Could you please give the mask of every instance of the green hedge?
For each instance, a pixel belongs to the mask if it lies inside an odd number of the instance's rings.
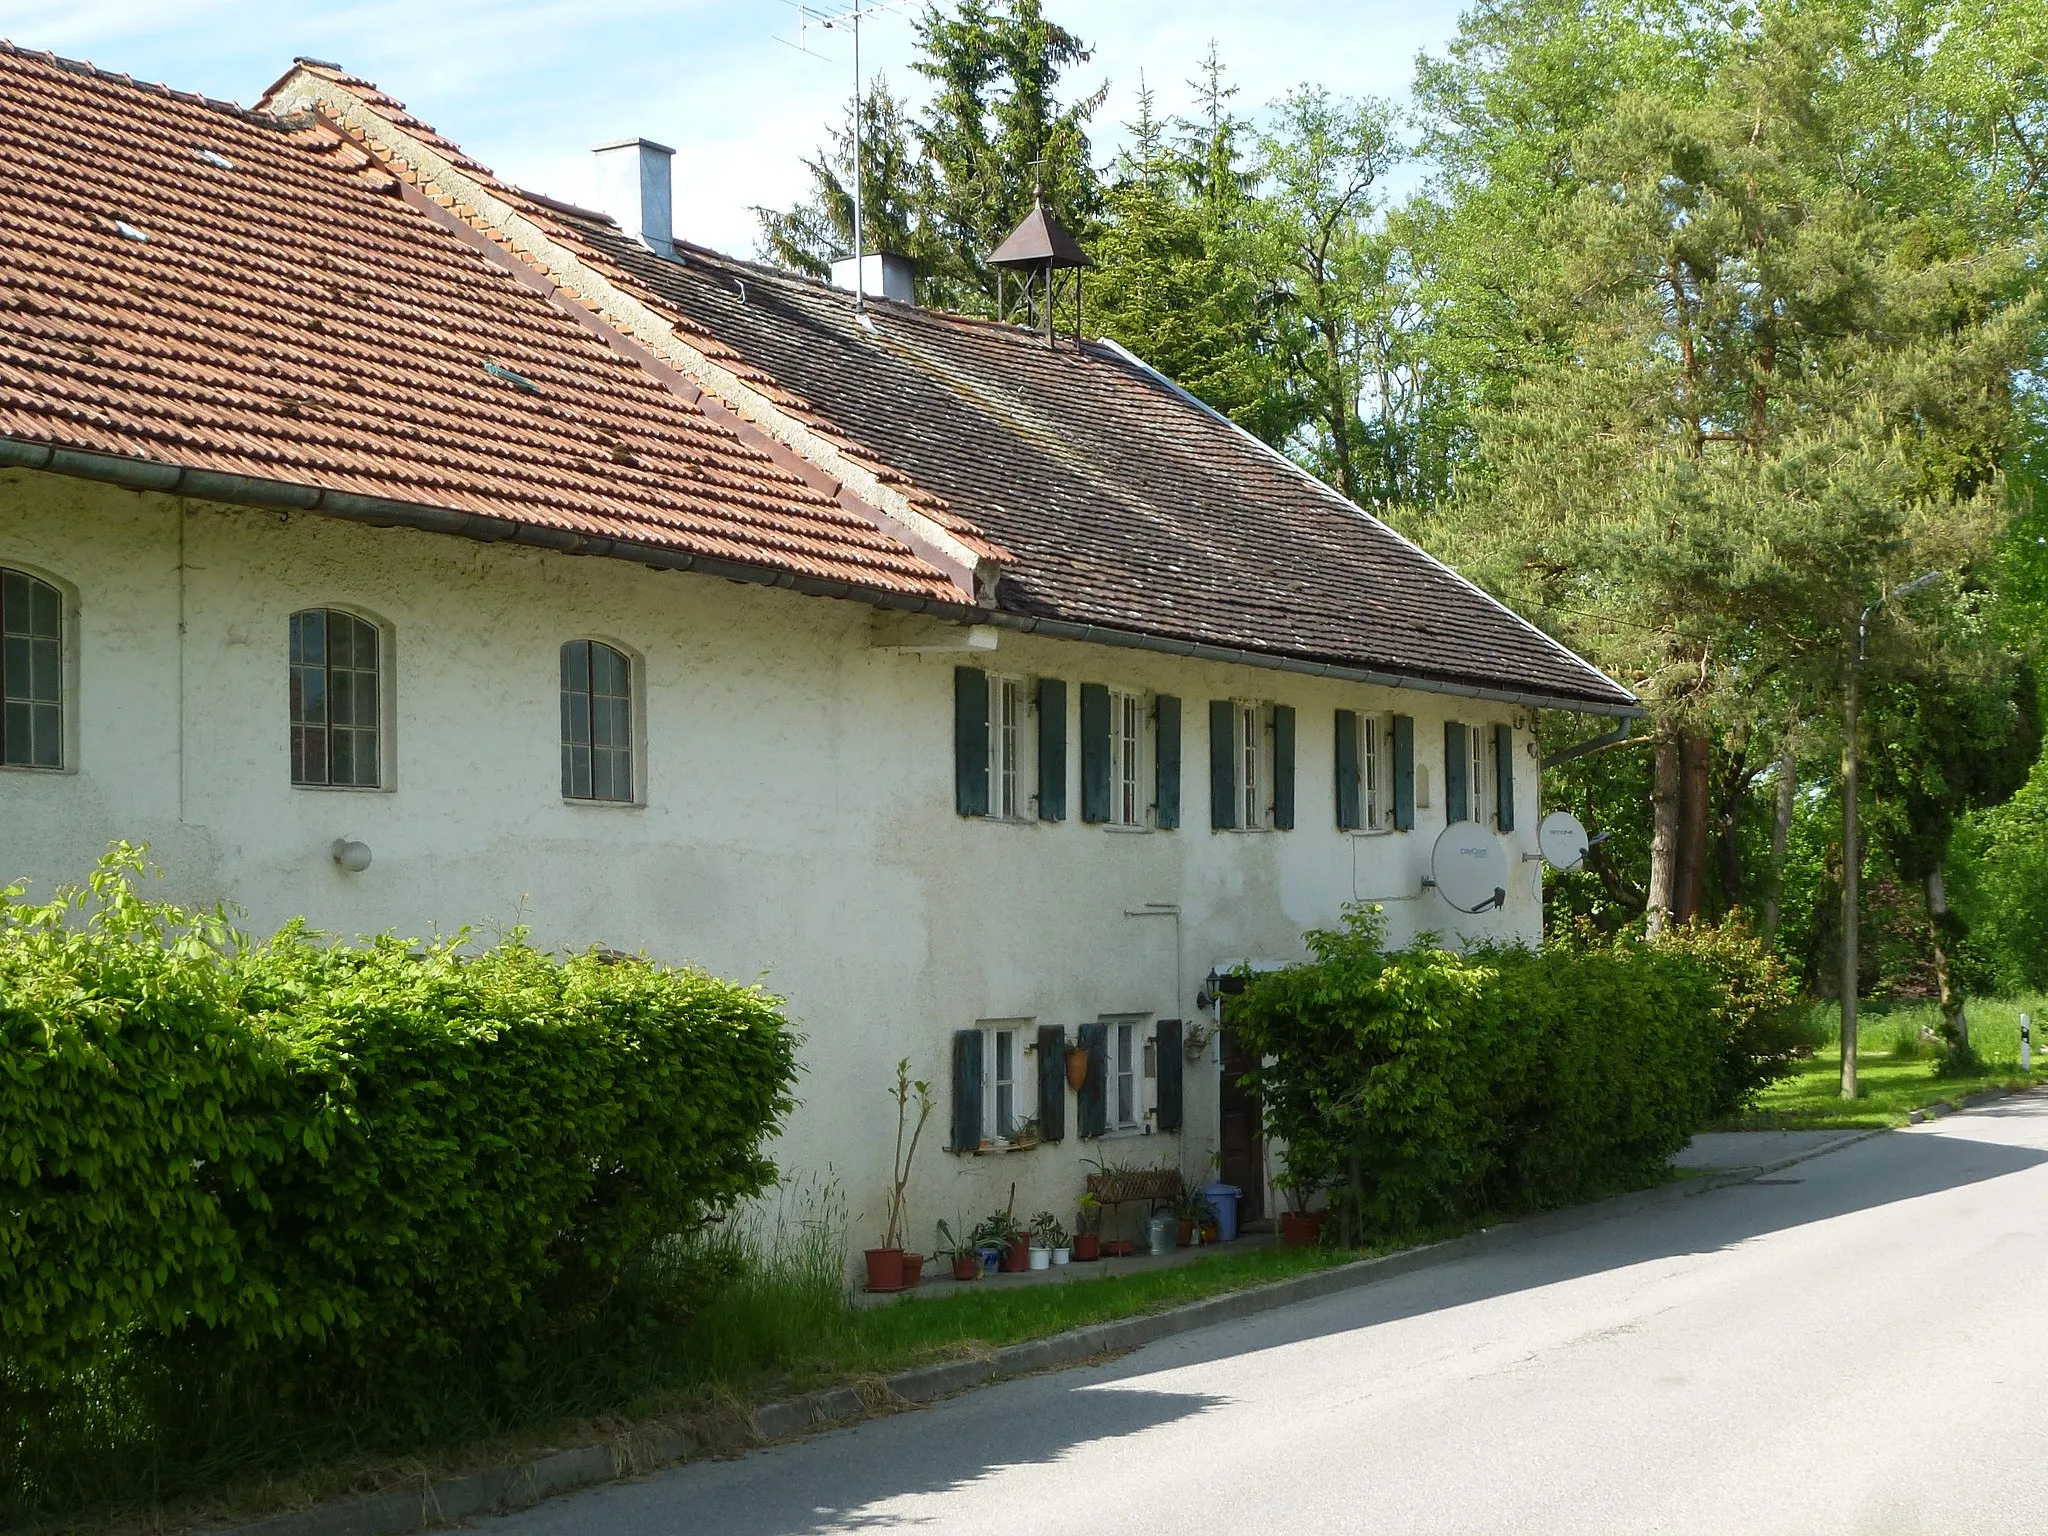
[[[581,1320],[658,1241],[762,1190],[775,1176],[760,1150],[791,1106],[795,1038],[772,996],[707,976],[599,954],[553,959],[514,936],[477,951],[460,936],[419,946],[384,937],[355,946],[325,944],[295,924],[260,945],[233,934],[219,914],[193,914],[139,897],[140,851],[121,847],[83,889],[36,908],[11,893],[0,909],[0,1373],[17,1381],[75,1379],[153,1342],[279,1364],[310,1379],[353,1365],[419,1366],[468,1346]]]
[[[1377,909],[1352,908],[1344,928],[1308,934],[1313,963],[1250,979],[1229,1016],[1246,1045],[1269,1060],[1249,1078],[1265,1103],[1269,1131],[1289,1143],[1289,1172],[1327,1190],[1344,1220],[1365,1232],[1412,1231],[1476,1210],[1549,1206],[1656,1180],[1669,1159],[1712,1114],[1725,1112],[1783,1068],[1791,1047],[1779,1039],[1795,1001],[1786,975],[1744,934],[1690,932],[1655,946],[1636,940],[1532,950],[1501,946],[1458,955],[1427,944],[1387,954]]]

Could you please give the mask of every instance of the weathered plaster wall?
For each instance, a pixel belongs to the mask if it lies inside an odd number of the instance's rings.
[[[1114,1146],[1079,1142],[980,1159],[943,1153],[950,1033],[985,1018],[1077,1025],[1114,1012],[1195,1019],[1195,991],[1213,963],[1230,957],[1297,958],[1304,928],[1332,922],[1348,900],[1386,898],[1392,941],[1423,931],[1536,938],[1540,932],[1540,867],[1519,857],[1536,846],[1537,776],[1526,730],[1518,735],[1517,812],[1506,913],[1463,918],[1419,886],[1443,818],[1442,722],[1517,719],[1507,707],[1005,634],[987,666],[1024,675],[1095,681],[1183,697],[1184,829],[1130,834],[1080,823],[1014,825],[960,820],[952,810],[952,657],[875,650],[864,607],[593,559],[169,499],[18,471],[0,476],[0,561],[57,579],[76,600],[69,641],[75,752],[65,773],[0,771],[0,877],[49,886],[82,875],[111,837],[146,840],[178,898],[235,900],[261,932],[296,914],[337,933],[527,923],[547,946],[604,945],[768,982],[806,1031],[801,1105],[775,1155],[788,1170],[831,1171],[845,1187],[857,1244],[877,1240],[891,1143],[885,1089],[903,1055],[941,1091],[913,1187],[913,1245],[929,1246],[932,1220],[1004,1203],[1070,1215],[1084,1155],[1171,1161],[1204,1178],[1216,1133],[1214,1057],[1188,1073],[1185,1131]],[[315,604],[354,608],[388,625],[389,787],[372,791],[303,789],[289,784],[285,638],[289,613]],[[557,647],[576,636],[606,637],[639,659],[642,805],[571,805],[559,797]],[[1264,697],[1298,707],[1297,831],[1213,834],[1207,827],[1207,699]],[[1337,707],[1410,713],[1430,799],[1412,834],[1354,836],[1333,829],[1331,711]],[[328,854],[338,835],[369,843],[373,866],[350,876]],[[1125,914],[1155,901],[1181,907],[1178,996],[1173,921]],[[1069,811],[1078,811],[1078,724],[1069,721]]]

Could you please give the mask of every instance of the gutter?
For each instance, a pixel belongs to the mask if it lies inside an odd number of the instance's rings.
[[[377,527],[400,527],[476,540],[628,560],[653,568],[693,572],[739,582],[861,602],[885,610],[926,614],[961,624],[984,625],[1048,638],[1410,691],[1628,719],[1644,715],[1642,706],[1483,686],[1309,660],[1074,621],[1010,613],[849,582],[802,576],[777,567],[693,555],[665,547],[603,538],[420,503],[341,492],[234,473],[193,468],[0,437],[0,468],[20,468],[228,505],[313,513]]]
[[[1635,719],[1643,717],[1641,711],[1635,716],[1624,718],[1618,729],[1587,741],[1572,746],[1542,758],[1540,768],[1547,769],[1575,759],[1629,742]],[[1650,738],[1635,738],[1640,742]]]

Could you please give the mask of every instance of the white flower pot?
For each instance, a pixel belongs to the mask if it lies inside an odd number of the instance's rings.
[[[1029,1252],[1029,1268],[1034,1271],[1048,1269],[1051,1257],[1051,1250],[1041,1247],[1030,1247]]]
[[[1071,1252],[1069,1247],[1062,1246],[1051,1249],[1051,1263],[1056,1266],[1064,1266],[1070,1262]]]

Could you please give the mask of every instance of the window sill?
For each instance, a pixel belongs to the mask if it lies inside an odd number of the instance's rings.
[[[1149,825],[1133,824],[1120,824],[1111,822],[1101,824],[1103,830],[1111,833],[1124,834],[1149,834],[1157,829]]]
[[[344,785],[301,783],[292,783],[292,790],[322,793],[355,794],[375,794],[392,792],[393,787],[388,785]]]
[[[1111,1141],[1137,1139],[1155,1134],[1153,1128],[1149,1125],[1121,1127],[1104,1130],[1099,1136],[1091,1139],[1097,1141]]]
[[[1404,829],[1390,828],[1376,829],[1358,828],[1345,830],[1345,835],[1355,838],[1368,839],[1386,838],[1401,835]]]
[[[641,800],[608,800],[565,796],[561,796],[561,802],[565,807],[611,811],[628,811],[645,809],[645,802]]]
[[[999,1145],[991,1143],[986,1143],[966,1154],[974,1156],[1001,1155],[1032,1150],[1043,1144],[1040,1139],[1035,1138],[1029,1141],[1015,1142]]]
[[[1024,815],[1001,816],[995,815],[971,816],[963,819],[994,825],[1019,826],[1035,826],[1041,824],[1042,818]]]
[[[62,776],[75,773],[75,769],[68,765],[49,766],[30,764],[0,764],[0,772],[8,772],[48,776]]]

